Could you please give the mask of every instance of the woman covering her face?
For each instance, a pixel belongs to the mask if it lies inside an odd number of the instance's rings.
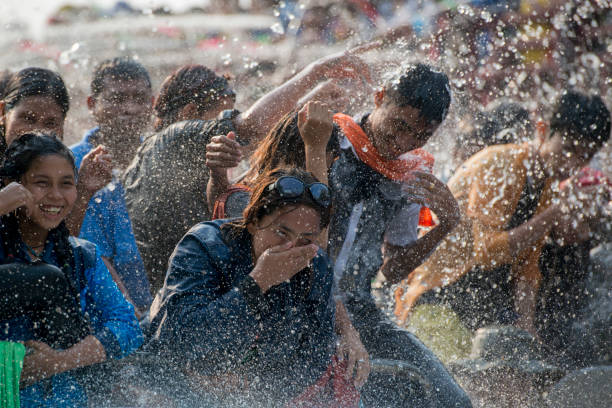
[[[220,398],[242,398],[272,406],[289,401],[315,382],[325,372],[333,353],[334,303],[331,296],[332,274],[327,256],[314,243],[322,229],[327,226],[330,216],[330,196],[328,188],[304,170],[277,170],[262,176],[255,185],[250,202],[243,214],[243,218],[236,221],[221,220],[201,223],[192,228],[175,249],[164,285],[153,304],[151,311],[152,348],[182,367],[187,367],[207,383],[223,384],[224,392]]]
[[[21,406],[84,406],[87,400],[84,390],[68,371],[127,355],[142,344],[142,334],[134,315],[133,307],[127,302],[117,288],[93,244],[70,236],[65,221],[77,198],[76,170],[71,152],[55,136],[28,133],[13,141],[7,150],[0,172],[3,186],[15,186],[28,193],[28,204],[2,216],[0,222],[0,341],[24,342],[28,350],[24,359],[21,377]]]

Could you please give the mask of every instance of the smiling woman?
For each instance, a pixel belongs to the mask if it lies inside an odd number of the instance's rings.
[[[21,406],[83,406],[86,402],[86,395],[73,376],[62,373],[78,368],[126,355],[141,344],[142,336],[132,308],[116,287],[95,246],[86,241],[70,237],[64,221],[77,199],[76,170],[72,153],[55,136],[28,133],[15,140],[7,150],[0,172],[3,183],[17,195],[24,197],[24,204],[4,215],[0,220],[0,269],[3,278],[0,284],[0,341],[24,342],[30,351],[25,357],[21,379]]]

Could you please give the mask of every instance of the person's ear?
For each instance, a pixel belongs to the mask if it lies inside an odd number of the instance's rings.
[[[95,97],[92,95],[91,95],[87,97],[87,101],[86,101],[88,109],[91,111],[92,111],[95,109],[96,101]]]
[[[375,104],[376,107],[380,107],[382,104],[384,99],[385,93],[385,92],[384,88],[377,91],[376,92],[374,96],[374,100]]]
[[[6,104],[4,100],[0,100],[0,126],[2,126],[4,127],[6,122],[5,118],[6,108]]]

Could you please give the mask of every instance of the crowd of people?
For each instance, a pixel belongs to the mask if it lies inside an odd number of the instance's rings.
[[[434,157],[424,147],[443,125],[455,100],[448,74],[422,61],[404,65],[392,76],[379,78],[355,50],[317,59],[243,111],[235,109],[236,94],[227,78],[202,65],[185,65],[170,73],[156,93],[146,67],[133,58],[119,57],[100,62],[93,71],[86,103],[96,125],[70,148],[63,143],[64,123],[71,102],[60,74],[37,66],[2,74],[0,81],[0,350],[3,358],[3,398],[16,406],[84,406],[95,401],[112,406],[140,405],[159,406],[395,407],[399,406],[472,407],[470,399],[439,359],[442,351],[422,344],[417,333],[401,328],[418,311],[436,307],[456,316],[464,329],[471,332],[490,325],[510,325],[523,329],[555,353],[566,367],[585,367],[589,356],[563,337],[581,305],[580,291],[597,230],[610,222],[611,183],[602,172],[587,166],[610,137],[611,114],[599,92],[585,92],[560,82],[559,97],[547,106],[532,106],[520,100],[500,99],[465,119],[470,125],[454,147],[457,168],[443,181],[433,175]],[[379,307],[371,292],[374,283],[394,292],[394,321]],[[366,112],[353,112],[347,102],[351,84],[370,90]],[[468,87],[462,90],[485,104],[491,95]],[[396,375],[397,366],[412,372],[412,376]]]

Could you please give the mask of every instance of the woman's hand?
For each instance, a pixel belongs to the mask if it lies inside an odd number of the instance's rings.
[[[250,275],[258,285],[263,293],[267,292],[271,287],[278,285],[290,279],[300,271],[308,266],[316,254],[318,249],[316,245],[312,244],[304,246],[294,247],[292,241],[285,244],[270,248],[263,252]]]
[[[321,149],[325,150],[333,129],[333,113],[326,104],[316,101],[310,101],[298,112],[298,127],[300,135],[306,147]]]
[[[0,215],[5,215],[21,207],[24,207],[27,215],[30,215],[34,205],[33,198],[29,190],[19,183],[15,182],[12,182],[0,190]]]
[[[337,354],[340,360],[348,359],[347,372],[347,376],[353,376],[354,384],[356,388],[360,389],[366,382],[370,372],[370,366],[369,355],[361,341],[358,333],[351,324],[343,329],[339,336],[338,341]]]
[[[206,146],[206,164],[213,173],[222,174],[225,176],[227,169],[235,167],[239,164],[243,157],[240,144],[235,139],[235,132],[229,132],[227,136],[221,135],[212,137],[210,142]]]
[[[24,359],[23,370],[22,370],[20,383],[21,387],[27,387],[37,382],[67,370],[67,365],[64,356],[65,351],[55,350],[45,343],[36,341],[29,341],[24,344],[29,348],[33,350],[32,354],[27,354]]]
[[[94,149],[84,156],[79,170],[77,187],[84,190],[85,193],[91,195],[105,186],[112,180],[112,157],[104,146],[99,146]]]

